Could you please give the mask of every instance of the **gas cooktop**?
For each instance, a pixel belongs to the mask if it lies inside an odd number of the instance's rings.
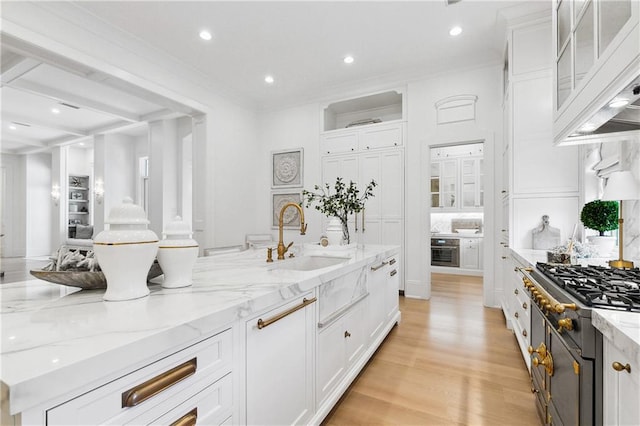
[[[538,263],[537,268],[556,285],[568,292],[585,306],[603,309],[613,309],[640,312],[640,268],[620,269],[598,266],[563,265],[543,263]]]

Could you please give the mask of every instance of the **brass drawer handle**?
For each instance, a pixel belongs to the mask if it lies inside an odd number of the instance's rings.
[[[516,317],[514,318],[519,318],[519,313],[517,312],[515,312],[514,316]]]
[[[350,333],[347,331],[344,332],[344,337],[346,338],[351,337],[351,333]]]
[[[528,307],[527,303],[525,301],[522,305],[523,309],[525,309],[525,311]]]
[[[527,337],[527,330],[522,330],[522,335],[525,337]]]
[[[198,413],[197,411],[197,407],[196,407],[174,422],[169,426],[195,426],[197,422]]]
[[[385,266],[390,263],[388,262],[382,262],[382,263],[376,266],[370,267],[371,271],[376,271]]]
[[[389,261],[389,265],[394,265],[396,262],[396,260],[397,259],[393,258]]]
[[[258,319],[257,324],[258,330],[268,326],[289,315],[299,310],[304,308],[308,305],[314,303],[318,298],[314,297],[310,299],[304,298],[301,304],[293,307],[288,310],[281,313],[273,317],[266,320]]]
[[[612,363],[612,368],[616,371],[620,372],[622,371],[626,371],[629,373],[631,373],[631,367],[628,363],[624,365],[616,361]]]
[[[519,293],[518,289],[514,289],[514,294],[516,295],[520,294]]]
[[[394,270],[390,272],[391,277],[392,276],[395,276],[397,274],[397,270],[394,269]]]
[[[122,393],[122,408],[129,407],[133,407],[141,403],[155,395],[167,389],[182,380],[196,373],[197,365],[197,358],[194,358],[169,370],[127,391]]]

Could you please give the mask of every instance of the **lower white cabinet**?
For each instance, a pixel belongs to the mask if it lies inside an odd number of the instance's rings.
[[[637,363],[637,359],[624,353],[609,339],[603,337],[603,425],[640,425],[640,367]]]
[[[399,285],[400,277],[399,270],[401,262],[400,255],[398,254],[387,259],[387,266],[385,267],[386,283],[385,282],[386,290],[385,302],[386,316],[386,320],[388,321],[393,319],[398,312],[399,306]]]
[[[312,291],[287,303],[253,318],[246,322],[246,423],[253,425],[286,425],[306,423],[314,413],[313,386],[315,339],[316,297]]]
[[[220,424],[232,415],[232,383],[231,376],[232,354],[232,330],[227,330],[111,382],[51,409],[47,410],[47,425],[132,424],[171,424],[193,410],[199,411],[200,419],[209,417],[211,424]]]
[[[482,269],[482,257],[481,252],[482,242],[482,238],[460,238],[460,268],[467,269]]]
[[[531,358],[528,352],[528,347],[532,344],[530,343],[531,321],[531,302],[526,289],[521,275],[516,271],[515,267],[522,268],[525,266],[516,261],[511,255],[506,260],[508,263],[505,273],[504,292],[502,304],[503,311],[507,322],[507,326],[513,330],[523,358],[529,370],[531,367]]]
[[[356,360],[362,355],[368,337],[366,315],[367,298],[363,298],[354,304],[343,316],[338,318],[332,323],[320,329],[318,335],[318,355],[316,397],[319,407],[341,381],[351,365]]]

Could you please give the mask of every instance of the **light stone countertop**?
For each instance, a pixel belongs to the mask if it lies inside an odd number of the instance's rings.
[[[315,288],[337,277],[371,263],[381,261],[397,252],[398,246],[365,245],[362,249],[332,250],[304,246],[304,254],[321,254],[351,257],[346,263],[312,271],[277,270],[277,261],[272,264],[266,264],[266,250],[249,250],[238,253],[199,258],[194,268],[193,286],[177,289],[165,289],[158,285],[150,285],[150,297],[121,302],[106,302],[101,299],[105,290],[82,290],[49,283],[38,279],[1,285],[0,290],[1,345],[0,350],[0,382],[3,400],[9,398],[10,414],[15,414],[67,393],[81,391],[87,383],[112,380],[120,376],[123,370],[139,368],[154,360],[172,353],[178,348],[231,326],[234,321],[244,318]]]
[[[628,356],[633,365],[640,367],[640,313],[636,312],[616,311],[614,310],[592,309],[592,323],[603,335],[607,339],[613,342],[615,346]]]

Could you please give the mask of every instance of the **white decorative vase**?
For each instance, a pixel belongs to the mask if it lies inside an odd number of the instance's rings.
[[[122,301],[140,298],[148,295],[147,275],[157,253],[159,244],[157,235],[147,228],[149,222],[142,207],[133,204],[132,198],[125,198],[122,204],[111,209],[108,219],[105,223],[110,225],[108,230],[101,231],[94,240],[93,246],[95,255],[107,281],[107,289],[103,297],[104,301]]]
[[[160,243],[157,257],[164,274],[164,279],[162,283],[162,287],[169,288],[178,288],[192,285],[192,274],[195,263],[198,256],[198,243],[192,237],[192,233],[189,225],[178,216],[165,227],[163,234],[164,238]]]
[[[343,240],[343,232],[341,220],[336,217],[334,217],[329,220],[326,230],[326,235],[330,246],[331,245],[341,245]]]
[[[588,236],[587,238],[590,244],[594,249],[599,256],[604,257],[610,257],[613,253],[614,248],[616,239],[612,236],[601,236]]]

